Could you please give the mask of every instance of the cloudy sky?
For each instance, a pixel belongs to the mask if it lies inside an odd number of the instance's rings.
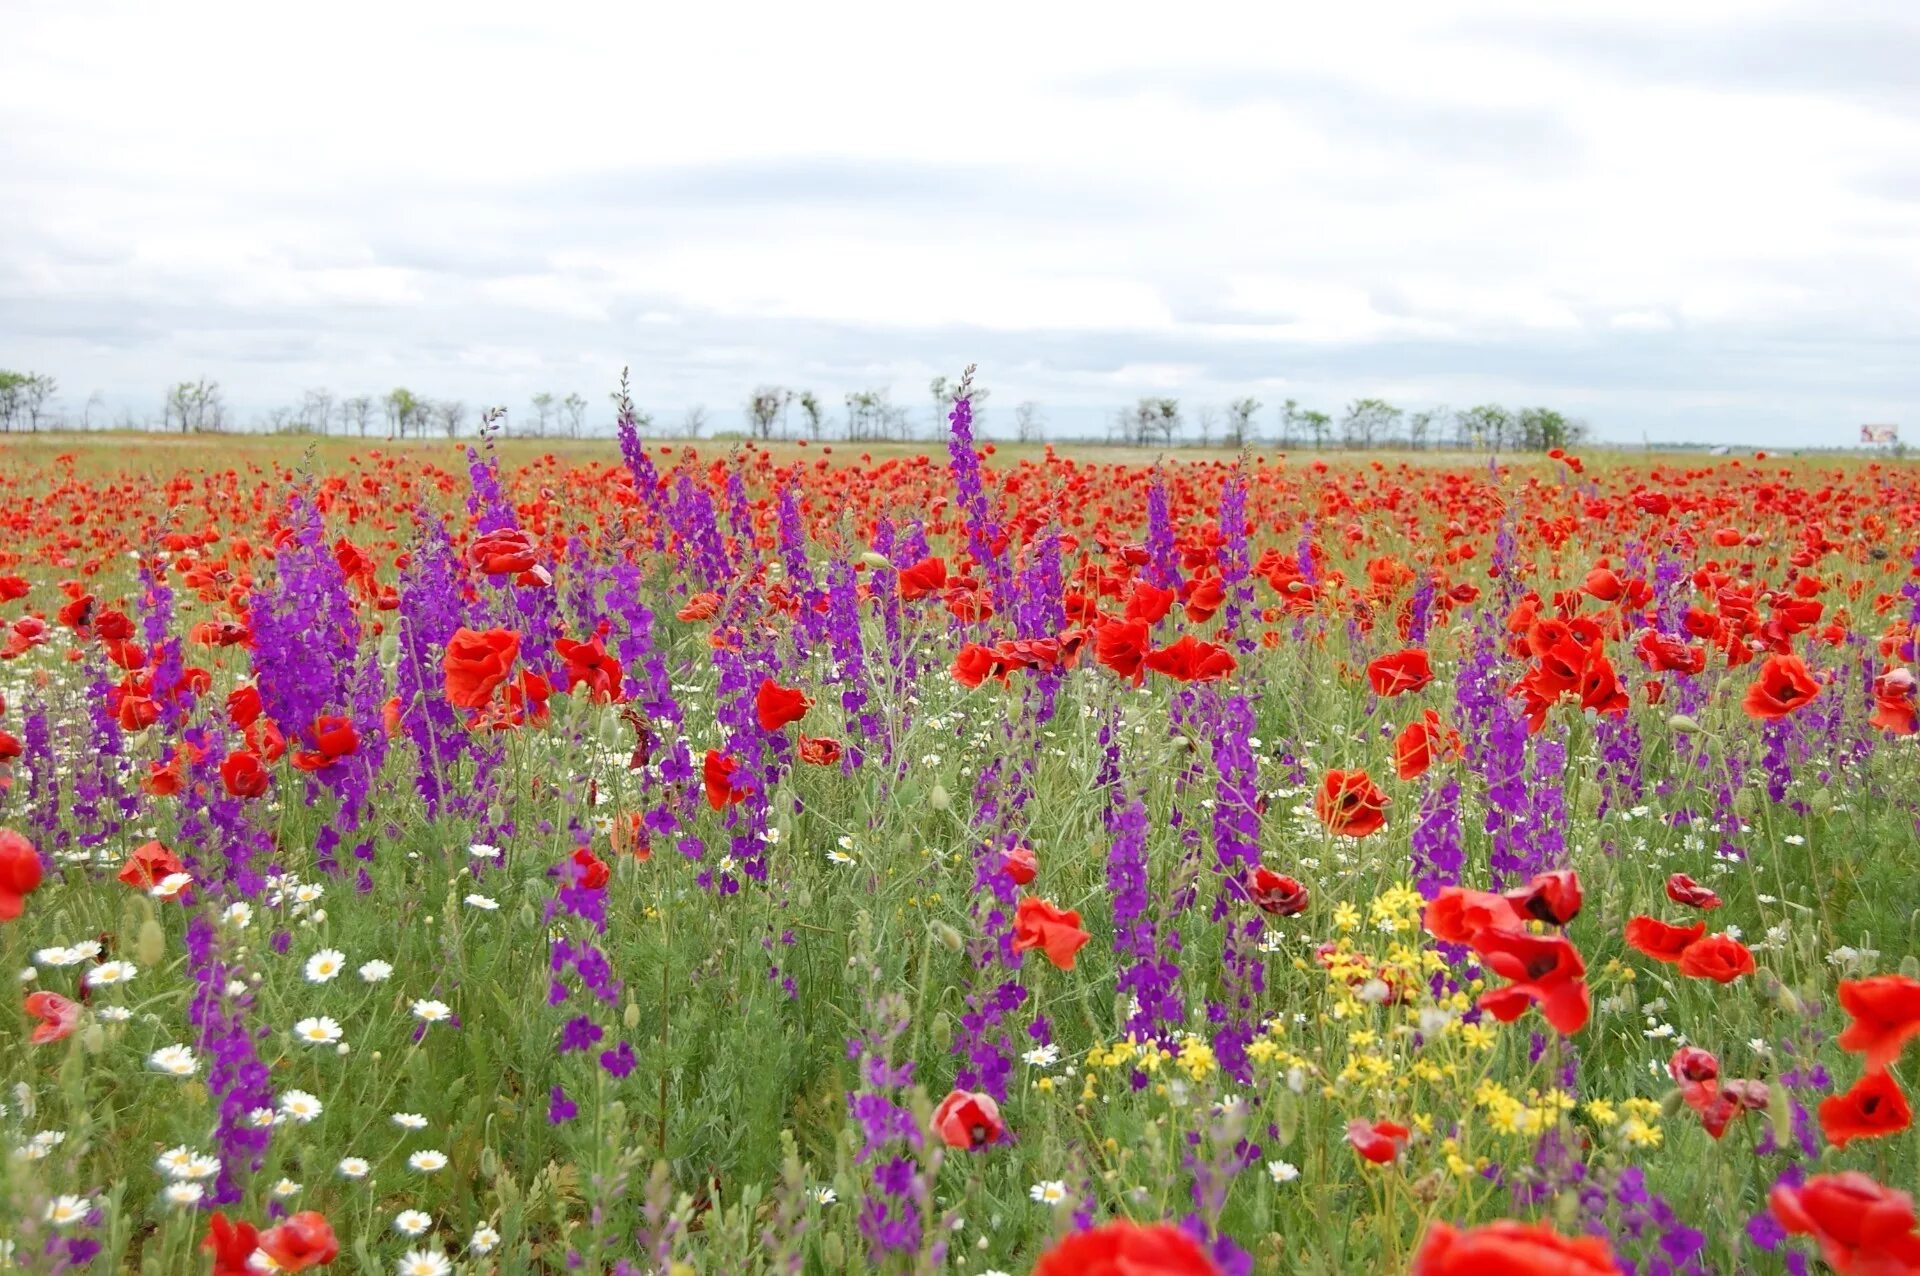
[[[1139,394],[1177,395],[1190,408],[1248,395],[1325,409],[1366,394],[1409,405],[1542,402],[1588,418],[1601,435],[1782,444],[1848,442],[1866,420],[1920,425],[1920,7],[1910,0],[1446,0],[1372,5],[923,5],[379,4],[16,3],[0,56],[0,366],[52,372],[74,413],[90,395],[154,412],[169,381],[213,376],[244,420],[315,386],[377,394],[393,387],[526,413],[533,392],[586,393],[598,418],[623,364],[641,401],[667,420],[700,403],[724,426],[757,382],[809,388],[827,399],[883,385],[926,418],[928,378],[977,361],[997,409],[1031,398],[1062,432],[1090,428]]]

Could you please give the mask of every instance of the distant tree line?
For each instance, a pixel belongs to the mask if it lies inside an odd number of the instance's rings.
[[[1149,395],[1113,415],[1107,431],[1107,441],[1145,447],[1276,445],[1283,450],[1340,448],[1353,450],[1450,448],[1501,451],[1542,451],[1578,445],[1590,436],[1587,423],[1550,408],[1486,404],[1460,410],[1441,408],[1407,410],[1378,398],[1357,398],[1336,416],[1289,398],[1276,408],[1275,433],[1261,433],[1262,402],[1246,396],[1222,405],[1199,404],[1189,416],[1178,398]],[[339,396],[325,388],[307,389],[298,404],[274,408],[255,417],[250,428],[273,433],[334,433],[365,438],[377,431],[387,438],[459,437],[469,418],[469,406],[457,399],[432,399],[399,386],[384,394]],[[744,405],[745,435],[760,440],[798,436],[859,442],[912,440],[918,427],[909,406],[895,402],[887,386],[846,393],[837,412],[810,390],[768,384],[755,388]],[[91,396],[77,424],[55,407],[56,381],[52,376],[0,370],[0,431],[93,426],[101,395]],[[161,405],[160,428],[185,433],[221,431],[235,427],[219,383],[205,377],[170,386]],[[589,400],[580,394],[535,393],[515,433],[536,437],[579,437],[588,432]],[[925,438],[943,435],[959,386],[941,375],[931,380]],[[1022,443],[1040,439],[1044,422],[1039,405],[1027,400],[1013,408],[1013,436]],[[694,405],[677,422],[680,436],[699,439],[710,423],[705,406]],[[970,399],[978,422],[991,396],[977,384]],[[112,425],[126,430],[146,426],[124,411]]]

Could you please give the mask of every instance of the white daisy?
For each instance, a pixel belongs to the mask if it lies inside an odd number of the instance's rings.
[[[435,1251],[408,1250],[398,1262],[397,1270],[400,1276],[447,1276],[452,1270],[452,1263],[442,1254]]]
[[[308,982],[316,984],[329,982],[336,978],[344,968],[346,958],[339,950],[328,948],[314,953],[305,963],[305,977]]]
[[[253,919],[253,910],[251,905],[243,902],[237,902],[228,906],[221,915],[222,923],[235,929],[246,929]]]
[[[383,960],[375,959],[365,963],[360,967],[358,972],[363,981],[369,983],[375,983],[385,981],[393,973],[391,964]]]
[[[193,1075],[197,1069],[197,1062],[190,1047],[180,1044],[175,1044],[155,1051],[149,1058],[149,1064],[155,1069],[170,1075],[183,1077]]]
[[[318,1118],[323,1113],[323,1105],[314,1095],[301,1090],[289,1090],[282,1095],[279,1102],[279,1111],[283,1116],[300,1123],[308,1123]]]
[[[331,1017],[319,1016],[306,1018],[298,1021],[294,1027],[294,1035],[303,1042],[313,1045],[326,1045],[338,1042],[343,1034],[340,1024]]]
[[[423,1211],[408,1209],[397,1214],[394,1220],[394,1228],[407,1236],[417,1236],[423,1234],[433,1226],[433,1219]]]
[[[58,1196],[49,1202],[44,1213],[45,1219],[57,1228],[67,1227],[81,1221],[86,1217],[89,1208],[86,1199],[75,1195],[67,1194]]]
[[[220,1172],[221,1164],[218,1158],[207,1154],[196,1153],[191,1156],[183,1169],[177,1177],[195,1181],[211,1178]]]
[[[138,969],[133,963],[118,960],[114,960],[99,964],[86,973],[84,981],[89,987],[103,987],[128,982],[137,975]]]
[[[489,844],[474,843],[468,849],[469,854],[475,858],[490,860],[499,859],[502,853],[498,847]]]
[[[500,1235],[492,1226],[482,1225],[473,1232],[468,1246],[474,1253],[484,1255],[492,1251],[499,1243],[501,1239]]]
[[[829,1186],[820,1186],[809,1189],[809,1194],[815,1203],[824,1206],[835,1204],[838,1198],[835,1189]]]
[[[413,1014],[419,1019],[428,1023],[445,1022],[451,1015],[450,1007],[438,1000],[420,999],[413,1002],[411,1008]]]
[[[1267,1169],[1270,1176],[1276,1184],[1285,1184],[1298,1178],[1299,1174],[1298,1168],[1289,1162],[1281,1160],[1267,1162]]]
[[[205,1189],[201,1184],[193,1182],[176,1182],[166,1187],[164,1195],[169,1203],[181,1207],[190,1207],[198,1203],[204,1194]]]
[[[296,1195],[301,1189],[302,1185],[288,1178],[283,1177],[273,1184],[271,1191],[276,1198],[283,1199]]]
[[[498,911],[499,903],[493,898],[477,893],[470,893],[464,897],[466,903],[471,906],[486,911]]]
[[[97,1018],[106,1022],[125,1022],[131,1018],[132,1013],[129,1008],[117,1005],[98,1006],[94,1012]]]
[[[1055,1180],[1036,1182],[1030,1189],[1030,1198],[1036,1202],[1051,1205],[1057,1204],[1067,1199],[1067,1192],[1063,1181]]]
[[[194,884],[190,875],[183,872],[166,875],[148,891],[152,897],[164,900],[173,898]]]
[[[396,1112],[390,1117],[393,1123],[405,1129],[417,1131],[426,1128],[428,1122],[424,1117],[416,1113]]]
[[[433,1173],[445,1168],[449,1159],[439,1150],[425,1149],[414,1153],[409,1158],[409,1166],[418,1172]]]
[[[361,1179],[366,1177],[370,1171],[370,1163],[363,1158],[350,1155],[339,1162],[337,1168],[339,1174],[343,1177],[350,1179]]]

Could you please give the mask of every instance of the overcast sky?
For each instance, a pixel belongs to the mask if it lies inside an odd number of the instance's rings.
[[[217,377],[243,419],[316,386],[503,403],[521,417],[535,391],[586,393],[598,418],[623,363],[642,402],[669,421],[696,402],[726,425],[756,382],[811,388],[837,406],[845,391],[884,386],[926,418],[928,378],[977,361],[998,413],[1031,398],[1057,427],[1082,428],[1147,392],[1198,404],[1254,394],[1268,432],[1281,399],[1332,410],[1362,394],[1411,405],[1542,402],[1590,419],[1601,435],[1783,444],[1849,442],[1867,420],[1920,428],[1920,4],[1913,1],[1433,0],[1412,4],[1093,5],[780,5],[344,2],[311,5],[14,1],[0,43],[0,366],[54,373],[72,411],[93,392],[155,411],[170,380]]]

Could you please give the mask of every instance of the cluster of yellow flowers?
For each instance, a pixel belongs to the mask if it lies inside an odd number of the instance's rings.
[[[1664,1136],[1657,1122],[1662,1114],[1660,1102],[1635,1095],[1616,1103],[1603,1099],[1593,1099],[1584,1104],[1582,1110],[1598,1126],[1612,1129],[1615,1135],[1627,1146],[1638,1148],[1659,1147]]]

